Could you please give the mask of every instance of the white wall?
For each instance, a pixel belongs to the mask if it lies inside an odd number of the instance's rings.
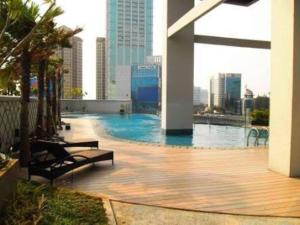
[[[122,66],[117,66],[116,81],[116,90],[117,94],[116,95],[116,99],[126,100],[131,99],[131,66],[125,65],[120,65]]]
[[[62,111],[65,112],[77,112],[98,113],[119,113],[120,110],[123,104],[124,109],[125,109],[127,110],[125,111],[130,113],[132,108],[131,105],[131,101],[129,100],[62,100]]]
[[[271,170],[278,172],[291,177],[300,177],[300,116],[300,106],[299,102],[300,96],[300,80],[299,76],[300,72],[300,59],[299,55],[300,43],[300,0],[272,0],[272,39],[271,62],[271,86],[270,127],[269,166]]]

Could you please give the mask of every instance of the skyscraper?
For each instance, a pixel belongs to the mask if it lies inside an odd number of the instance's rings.
[[[240,112],[238,104],[241,104],[237,102],[239,102],[241,98],[241,74],[235,73],[220,73],[216,76],[213,76],[210,80],[209,108],[217,107],[221,108],[227,111],[234,112]]]
[[[193,105],[200,105],[201,103],[201,87],[195,87],[194,85],[193,98]]]
[[[73,62],[72,73],[72,88],[81,88],[82,90],[82,46],[83,42],[81,38],[74,36],[71,41],[72,47],[72,58]]]
[[[106,91],[107,79],[106,75],[105,58],[106,57],[105,50],[105,38],[100,38],[99,36],[96,40],[96,98],[97,100],[101,100],[106,99]]]
[[[209,101],[209,107],[211,108],[215,107],[224,108],[225,106],[224,101],[225,103],[224,88],[224,75],[219,74],[215,76],[212,76],[210,80]]]
[[[225,102],[225,109],[232,112],[239,112],[240,114],[241,110],[239,109],[237,109],[241,106],[237,104],[240,104],[241,96],[241,74],[231,73],[226,73],[228,74],[224,74],[225,76],[225,80],[224,78],[225,84],[224,82],[225,88],[224,86]]]
[[[63,67],[65,71],[63,74],[63,79],[62,98],[72,98],[71,93],[72,89],[77,88],[83,89],[82,88],[82,42],[83,42],[81,38],[75,36],[70,39],[70,42],[72,46],[71,48],[58,48],[56,52],[57,56],[63,59]],[[63,29],[70,29],[69,27],[63,26]]]
[[[118,73],[122,73],[122,69],[117,67],[126,65],[130,66],[133,64],[144,64],[146,57],[152,55],[152,48],[153,39],[152,35],[153,31],[153,0],[107,0],[107,60],[108,90],[108,97],[114,99],[118,96],[117,90],[116,77],[123,75]],[[121,85],[130,85],[130,83],[125,83]]]
[[[195,105],[199,105],[204,104],[205,106],[208,102],[208,91],[200,87],[198,87],[194,86],[193,99],[193,104]]]

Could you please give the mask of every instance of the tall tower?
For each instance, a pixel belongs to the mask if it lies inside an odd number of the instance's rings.
[[[225,75],[225,80],[224,84],[225,86],[224,90],[225,100],[225,108],[230,111],[237,112],[238,105],[237,104],[241,99],[241,74],[237,73],[228,73],[226,74]]]
[[[107,60],[108,90],[108,97],[112,99],[116,99],[118,95],[116,86],[121,86],[116,84],[117,80],[123,80],[121,79],[117,79],[117,76],[122,76],[122,69],[117,67],[125,68],[124,66],[130,66],[133,64],[144,64],[147,56],[152,55],[153,43],[153,0],[107,0]],[[125,83],[121,85],[131,85]]]
[[[212,76],[210,80],[210,92],[209,97],[210,95],[209,106],[210,108],[217,107],[224,108],[225,106],[225,93],[224,95],[225,89],[225,74],[217,74],[219,75]]]
[[[71,92],[73,88],[78,88],[82,89],[82,44],[83,42],[81,38],[75,36],[70,39],[70,42],[72,46],[71,48],[58,48],[56,51],[56,55],[61,58],[63,59],[63,67],[65,71],[63,75],[63,79],[62,98],[71,98]],[[65,26],[62,26],[63,29],[69,30],[71,29]]]
[[[72,39],[71,44],[72,42],[72,52],[73,50],[72,57],[73,62],[72,73],[72,88],[78,88],[82,89],[82,71],[83,73],[82,64],[82,42],[83,42],[81,38],[74,36]]]
[[[102,100],[106,99],[106,87],[107,83],[106,70],[105,61],[106,57],[105,46],[105,38],[98,37],[96,40],[96,99],[98,100]]]

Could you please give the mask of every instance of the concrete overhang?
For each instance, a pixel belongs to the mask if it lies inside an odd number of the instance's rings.
[[[243,6],[248,6],[258,1],[259,0],[204,0],[189,11],[185,14],[172,25],[168,28],[168,38],[172,37],[174,35],[185,27],[191,24],[211,11],[223,3],[238,5]]]
[[[234,47],[250,48],[261,49],[267,49],[267,50],[271,49],[271,42],[269,41],[257,40],[253,40],[236,38],[220,37],[204,35],[194,35],[194,43],[204,44],[217,45],[227,46]]]
[[[259,0],[225,0],[224,3],[237,5],[242,6],[249,6],[258,1]]]

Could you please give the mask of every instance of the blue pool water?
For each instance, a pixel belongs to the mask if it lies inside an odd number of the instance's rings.
[[[215,148],[233,148],[246,147],[248,129],[240,127],[207,125],[203,124],[194,124],[194,131],[193,135],[175,136],[166,136],[161,133],[160,124],[160,119],[158,116],[145,114],[135,114],[122,116],[117,114],[108,114],[106,115],[93,115],[92,117],[98,120],[104,128],[107,133],[115,137],[134,141],[172,145]]]

